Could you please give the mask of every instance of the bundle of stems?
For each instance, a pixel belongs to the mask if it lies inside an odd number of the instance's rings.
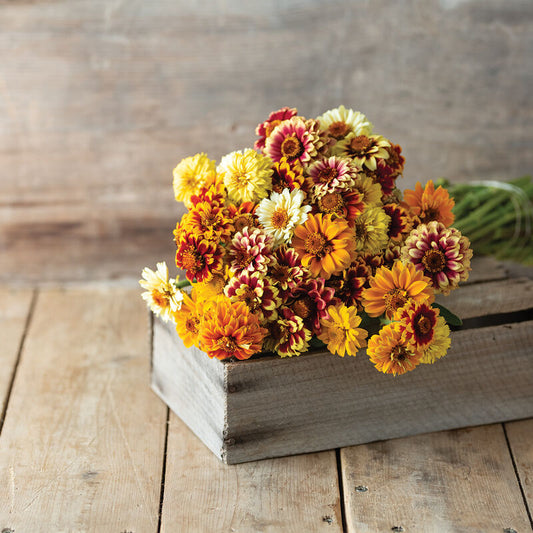
[[[475,255],[490,255],[502,260],[510,260],[533,266],[533,238],[532,234],[533,216],[533,181],[530,175],[507,182],[485,180],[466,183],[451,184],[446,180],[439,180],[439,184],[446,188],[455,200],[454,215],[456,216],[454,226],[470,239]]]

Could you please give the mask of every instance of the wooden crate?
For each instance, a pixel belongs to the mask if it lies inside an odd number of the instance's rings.
[[[442,301],[465,320],[463,328],[452,333],[452,345],[446,357],[432,365],[421,365],[412,372],[396,377],[382,374],[375,370],[364,351],[353,357],[340,357],[318,352],[292,358],[266,357],[238,362],[223,362],[211,359],[196,348],[186,349],[171,325],[155,320],[152,361],[152,388],[167,404],[218,457],[230,464],[266,458],[310,452],[429,432],[518,419],[533,416],[533,280],[526,278],[506,278],[501,264],[486,260],[471,282]]]

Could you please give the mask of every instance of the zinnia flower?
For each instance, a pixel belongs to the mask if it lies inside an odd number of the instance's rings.
[[[303,175],[303,168],[299,160],[296,160],[289,162],[286,157],[282,157],[279,162],[275,162],[273,166],[272,185],[272,191],[280,193],[287,188],[291,191],[295,189],[300,189],[304,190],[305,186],[305,179]]]
[[[443,317],[439,316],[435,327],[432,341],[424,351],[420,362],[424,364],[432,364],[438,359],[446,355],[447,351],[451,345],[450,330]]]
[[[371,170],[376,170],[378,159],[386,159],[390,156],[386,149],[390,145],[389,141],[380,135],[369,135],[350,133],[334,147],[334,154],[352,158],[356,166],[361,169],[365,167]]]
[[[189,281],[194,281],[201,282],[210,278],[214,272],[220,270],[222,263],[222,257],[225,250],[216,243],[205,239],[200,235],[195,235],[188,233],[182,236],[177,244],[178,248],[176,254],[176,266],[186,271],[186,276]]]
[[[426,302],[430,304],[434,301],[434,294],[431,285],[431,280],[425,277],[422,272],[415,270],[414,265],[410,264],[404,265],[401,261],[396,261],[391,269],[383,266],[378,269],[374,277],[370,279],[370,287],[363,291],[363,303],[366,313],[372,317],[378,317],[385,313],[388,319],[392,319],[396,312],[407,304],[412,301],[419,303]]]
[[[368,342],[367,352],[371,361],[378,370],[384,373],[396,375],[400,375],[415,368],[421,361],[422,353],[415,350],[413,346],[402,340],[401,333],[393,328],[393,324],[388,324],[383,327],[378,334],[371,337]]]
[[[277,126],[282,122],[289,119],[298,114],[297,109],[295,108],[284,107],[279,110],[272,112],[266,121],[258,125],[255,132],[260,138],[255,142],[254,147],[257,150],[263,150],[265,146],[265,142],[275,128]]]
[[[417,304],[416,302],[411,302],[398,311],[394,325],[397,330],[401,333],[403,339],[408,343],[413,345],[418,350],[425,350],[433,340],[434,336],[434,331],[436,326],[440,311],[432,307],[426,303]]]
[[[269,266],[268,274],[276,285],[279,290],[280,296],[284,302],[298,286],[308,279],[309,273],[302,267],[299,256],[295,250],[286,246],[280,246],[274,253],[274,260]]]
[[[350,227],[354,227],[356,218],[363,212],[365,205],[362,200],[362,196],[358,191],[349,189],[340,189],[335,192],[329,192],[320,197],[317,201],[314,207],[317,211],[326,215],[329,214],[345,219]]]
[[[183,201],[187,207],[191,207],[190,201],[192,196],[200,193],[202,188],[210,185],[214,183],[216,179],[215,168],[215,161],[209,159],[205,153],[199,153],[194,156],[185,158],[173,169],[173,188],[176,201]]]
[[[428,224],[421,224],[410,233],[401,252],[403,261],[413,264],[416,268],[430,279],[435,291],[447,294],[452,290],[458,287],[459,282],[468,280],[470,268],[470,263],[473,253],[468,238],[462,235],[460,231],[454,228],[446,228],[443,223],[433,221]]]
[[[235,202],[240,202],[251,201],[256,202],[268,196],[268,193],[272,185],[272,160],[250,148],[243,151],[235,151],[224,156],[221,160],[217,168],[217,172],[223,181],[228,193],[229,200]]]
[[[165,262],[158,262],[156,272],[146,267],[142,271],[142,279],[138,283],[147,291],[142,293],[142,297],[146,302],[151,311],[162,318],[166,322],[172,318],[172,313],[180,308],[183,300],[183,293],[175,287],[175,279],[169,279],[168,267]]]
[[[390,203],[383,206],[383,209],[390,218],[390,222],[387,233],[390,240],[394,241],[401,242],[410,231],[412,227],[411,219],[407,210],[402,205],[394,203]]]
[[[321,135],[318,126],[316,122],[312,120],[305,120],[301,117],[294,117],[280,123],[266,140],[264,151],[273,161],[280,161],[284,156],[288,162],[298,160],[302,163],[306,163],[317,156],[319,151],[324,147],[325,141]]]
[[[246,227],[252,228],[259,227],[259,222],[255,214],[256,204],[252,202],[244,202],[238,206],[234,204],[229,204],[227,208],[228,213],[228,217],[232,222],[234,230],[234,234],[242,231]]]
[[[215,273],[210,279],[199,283],[192,284],[192,289],[191,293],[196,301],[205,302],[223,294],[226,282],[225,276],[221,273]]]
[[[235,273],[240,272],[245,270],[250,272],[259,271],[264,272],[273,260],[272,253],[272,238],[265,234],[263,230],[246,227],[240,232],[236,233],[231,242],[229,249],[229,255],[231,263],[231,271]]]
[[[199,348],[199,337],[200,325],[202,320],[203,310],[197,305],[195,295],[191,296],[183,292],[183,304],[180,309],[174,313],[174,319],[176,326],[176,331],[186,347],[190,347],[194,345]]]
[[[404,200],[409,206],[414,215],[418,217],[421,223],[428,223],[432,221],[440,222],[447,227],[451,226],[454,221],[454,215],[452,211],[455,204],[454,200],[449,197],[448,191],[441,186],[435,189],[433,181],[429,180],[423,189],[419,181],[416,183],[415,190],[404,190]]]
[[[324,216],[320,213],[315,215],[310,214],[305,224],[295,228],[292,245],[300,256],[302,265],[308,268],[314,277],[322,276],[327,279],[332,275],[341,272],[351,263],[355,248],[353,231],[345,220],[338,219],[333,222],[331,214]]]
[[[210,357],[222,360],[232,357],[242,360],[247,359],[261,350],[263,339],[268,331],[259,325],[258,317],[251,313],[244,302],[231,302],[228,298],[221,296],[216,299],[205,316],[200,328],[200,347]]]
[[[334,288],[326,287],[324,278],[317,278],[308,280],[299,286],[293,293],[294,301],[291,307],[294,312],[303,319],[306,326],[316,334],[320,334],[321,328],[320,321],[328,317],[328,313],[327,308],[334,297]]]
[[[391,219],[381,207],[367,207],[359,216],[355,218],[354,225],[356,245],[356,250],[361,253],[378,254],[385,248],[388,242],[388,228]]]
[[[356,256],[356,260],[350,265],[348,269],[344,270],[342,274],[342,281],[334,295],[349,306],[357,306],[359,310],[362,310],[362,306],[361,302],[363,290],[367,285],[372,272],[369,266],[360,258]]]
[[[269,335],[265,340],[265,348],[272,351],[276,351],[281,357],[294,356],[298,356],[308,350],[309,346],[309,341],[312,336],[311,331],[305,327],[303,319],[286,306],[282,306],[279,311],[279,316],[277,320],[268,324]]]
[[[380,205],[382,196],[382,189],[378,183],[374,183],[372,179],[364,174],[360,174],[354,183],[353,188],[359,192],[361,196],[361,201],[366,205],[375,206]]]
[[[307,173],[309,176],[308,181],[314,188],[314,196],[318,198],[329,192],[333,192],[340,188],[348,188],[352,187],[359,171],[350,159],[333,156],[318,160],[308,166]]]
[[[347,109],[342,105],[337,108],[329,110],[317,118],[322,128],[327,130],[330,136],[338,140],[345,138],[348,133],[354,133],[357,135],[367,135],[371,134],[373,126],[363,114],[357,111],[351,109]]]
[[[330,306],[328,309],[329,318],[321,320],[322,331],[318,338],[324,342],[331,353],[336,353],[342,357],[346,354],[351,356],[355,356],[359,348],[366,346],[366,339],[368,332],[364,329],[358,327],[361,322],[361,317],[357,315],[357,310],[356,306],[348,307],[342,303],[339,307]]]
[[[228,240],[233,229],[233,227],[225,209],[216,202],[212,203],[204,202],[199,202],[188,212],[186,224],[188,231],[193,234],[200,235],[207,240],[217,242],[221,240],[224,241]]]
[[[291,191],[284,189],[282,193],[273,192],[270,197],[262,200],[256,210],[256,214],[264,229],[265,233],[273,237],[274,245],[285,244],[289,243],[292,239],[294,228],[298,225],[302,224],[306,221],[308,214],[311,210],[311,206],[302,204],[305,199],[305,193],[298,189]]]
[[[232,278],[228,283],[224,290],[224,294],[233,302],[241,301],[245,303],[250,311],[258,317],[261,324],[267,321],[275,320],[277,317],[277,309],[281,303],[278,289],[272,284],[271,280],[262,273],[258,272],[250,273],[246,271],[242,271]]]

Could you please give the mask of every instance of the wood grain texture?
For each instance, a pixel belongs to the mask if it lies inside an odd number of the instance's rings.
[[[0,352],[0,381],[0,429],[3,422],[2,418],[8,399],[8,395],[21,345],[22,339],[27,325],[33,293],[31,289],[18,289],[5,286],[0,286],[0,340],[2,338]]]
[[[442,175],[457,181],[472,178],[510,178],[532,171],[533,162],[533,91],[533,31],[533,5],[525,0],[458,0],[352,2],[347,0],[328,3],[294,0],[274,4],[241,0],[215,2],[207,8],[201,3],[165,0],[146,2],[59,0],[52,2],[2,1],[0,24],[0,169],[0,278],[18,277],[34,281],[130,277],[160,259],[172,260],[171,231],[179,215],[171,190],[171,170],[181,158],[205,150],[213,158],[253,144],[255,125],[282,105],[297,106],[305,116],[315,116],[342,103],[365,112],[374,123],[376,130],[403,146],[408,165],[401,188]]]
[[[148,323],[146,310],[136,291],[106,288],[86,290],[81,289],[44,291],[40,293],[19,366],[0,442],[0,527],[16,531],[48,532],[52,531],[157,531],[159,499],[165,432],[166,410],[147,386],[149,368]]]
[[[314,532],[343,532],[335,452],[327,452],[289,457],[231,466],[224,465],[202,445],[181,420],[172,414],[170,419],[168,441],[167,468],[162,515],[162,532],[170,533],[186,531],[190,533],[216,532],[263,533],[285,532],[289,533]]]
[[[501,425],[480,427],[425,435],[341,449],[341,458],[348,533],[373,533],[377,531],[422,531],[426,533],[480,533],[508,531],[507,527],[519,532],[530,531],[530,526]],[[399,405],[399,417],[404,407]]]
[[[505,264],[491,257],[479,256],[475,256],[471,262],[472,270],[467,281],[461,284],[461,287],[470,284],[504,279],[509,277]],[[533,267],[527,270],[533,278]],[[519,277],[527,277],[524,273]]]
[[[510,448],[514,458],[518,474],[531,515],[533,515],[533,419],[505,423],[505,426]]]

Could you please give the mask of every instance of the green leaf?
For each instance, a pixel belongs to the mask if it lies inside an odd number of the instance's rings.
[[[440,309],[440,314],[445,320],[449,325],[458,327],[463,325],[462,320],[443,305],[436,303],[432,303],[433,307]]]
[[[326,348],[326,344],[324,343],[315,336],[313,335],[309,342],[309,345],[311,349],[322,349]]]

